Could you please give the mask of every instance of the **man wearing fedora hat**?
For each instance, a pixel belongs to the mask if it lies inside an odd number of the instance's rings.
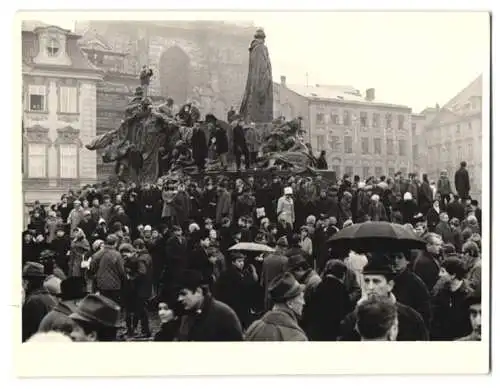
[[[398,318],[398,335],[396,340],[401,341],[416,341],[429,340],[429,333],[427,328],[421,315],[412,308],[398,302],[392,292],[394,285],[395,272],[390,265],[391,261],[387,256],[379,254],[375,254],[370,257],[368,262],[363,269],[363,292],[364,296],[358,301],[357,306],[367,299],[376,298],[388,298],[392,303],[396,305]],[[360,341],[360,335],[356,328],[356,312],[350,312],[344,319],[341,325],[340,335],[338,340],[345,341]]]
[[[260,319],[252,323],[245,333],[245,341],[307,341],[308,339],[305,333],[298,323],[299,318],[301,317],[304,304],[304,286],[298,283],[292,274],[286,273],[275,278],[269,286],[268,291],[271,300],[274,304],[272,310],[268,312]]]
[[[113,301],[101,295],[92,294],[85,297],[80,303],[75,311],[69,317],[73,320],[75,324],[70,336],[75,341],[116,341],[117,328],[119,327],[120,311],[120,307]]]
[[[52,296],[43,284],[47,276],[44,271],[44,265],[34,262],[27,262],[22,270],[23,284],[26,298],[22,307],[22,341],[24,342],[37,332],[39,326],[45,315],[49,313],[58,302],[56,297]]]
[[[74,322],[68,316],[75,311],[78,304],[87,294],[85,281],[80,277],[69,277],[61,282],[60,288],[61,292],[59,296],[61,300],[42,320],[38,329],[38,332],[51,332],[49,331],[63,332],[69,336],[71,334]]]
[[[270,284],[275,278],[285,273],[288,260],[285,253],[288,248],[288,243],[287,238],[283,236],[277,240],[275,251],[269,255],[264,257],[262,267],[260,282],[264,290],[268,290]],[[272,308],[271,301],[267,292],[264,297],[264,306],[266,311]]]

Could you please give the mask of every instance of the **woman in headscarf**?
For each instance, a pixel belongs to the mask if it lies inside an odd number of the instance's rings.
[[[68,277],[83,277],[82,267],[81,266],[82,262],[85,258],[85,256],[90,250],[90,245],[82,229],[76,227],[73,231],[73,239],[71,243],[70,250],[68,265]]]

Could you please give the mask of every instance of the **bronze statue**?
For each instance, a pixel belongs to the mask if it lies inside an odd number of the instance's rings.
[[[240,109],[240,114],[246,122],[267,123],[273,121],[273,86],[271,62],[265,42],[266,35],[262,29],[258,29],[255,34],[249,48],[249,67],[246,87]]]

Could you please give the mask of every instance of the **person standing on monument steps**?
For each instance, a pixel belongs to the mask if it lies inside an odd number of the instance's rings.
[[[148,68],[147,65],[143,65],[140,75],[140,79],[141,87],[143,91],[144,97],[148,96],[148,91],[151,77],[153,76],[153,72],[152,69]]]

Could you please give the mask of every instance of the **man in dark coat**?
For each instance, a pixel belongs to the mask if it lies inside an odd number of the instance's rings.
[[[280,237],[277,241],[277,245],[275,252],[265,257],[264,258],[262,266],[262,273],[260,279],[261,285],[266,292],[272,280],[286,272],[286,267],[288,262],[288,258],[285,254],[288,247],[288,242],[286,237]],[[264,304],[266,311],[272,308],[272,304],[267,293],[265,293],[264,300]]]
[[[457,218],[460,222],[464,220],[466,215],[466,211],[464,205],[460,202],[458,197],[452,193],[449,196],[450,199],[446,207],[446,211],[448,214],[450,219]]]
[[[429,183],[427,174],[423,174],[422,178],[422,182],[419,188],[418,195],[418,201],[419,209],[422,214],[426,215],[428,211],[431,207],[433,202],[433,195],[432,190]]]
[[[468,172],[466,168],[467,165],[465,161],[460,162],[460,168],[456,171],[455,176],[455,187],[458,194],[462,200],[468,199],[470,188],[470,183],[469,176]]]
[[[426,249],[421,251],[420,251],[413,264],[413,270],[417,276],[419,276],[426,286],[429,292],[433,289],[439,277],[441,249],[443,244],[443,241],[440,235],[433,233],[429,233],[424,236],[426,243]]]
[[[241,167],[241,157],[244,156],[245,160],[245,168],[249,170],[250,164],[250,154],[247,145],[245,136],[245,132],[243,127],[245,123],[241,120],[239,120],[233,130],[233,149],[236,160],[236,166],[239,171]]]
[[[217,118],[211,114],[207,114],[206,117],[206,121],[208,124],[208,129],[209,127],[211,141],[215,141],[216,152],[220,162],[223,169],[227,168],[227,154],[229,150],[228,138],[227,135],[226,130],[217,124]]]
[[[410,253],[396,253],[392,255],[394,263],[394,269],[396,273],[394,280],[394,286],[392,292],[395,296],[397,301],[412,308],[421,315],[428,329],[429,328],[431,313],[430,293],[425,284],[416,274],[409,269],[409,263]]]
[[[69,277],[61,282],[60,289],[61,289],[60,302],[42,320],[39,327],[38,332],[49,332],[53,331],[65,333],[70,336],[74,324],[69,317],[70,314],[76,311],[77,306],[82,299],[87,295],[86,286],[84,279],[80,277]]]
[[[469,317],[469,308],[466,300],[468,296],[472,291],[464,280],[466,274],[466,270],[461,261],[457,258],[449,258],[444,261],[440,270],[440,275],[443,280],[443,285],[432,299],[433,312],[431,326],[431,340],[454,340],[465,336],[471,333],[472,329]]]
[[[397,341],[416,341],[429,340],[429,334],[423,319],[421,315],[412,308],[397,301],[392,291],[394,287],[394,274],[393,269],[389,266],[390,259],[384,256],[373,256],[363,270],[363,274],[365,286],[366,296],[358,301],[358,305],[367,299],[374,298],[389,298],[396,306],[398,314],[398,319],[399,327]],[[346,316],[341,325],[340,335],[338,340],[345,341],[360,341],[360,336],[356,329],[356,312],[352,312]]]
[[[304,308],[302,325],[306,332],[309,339],[313,341],[335,341],[339,335],[340,325],[343,318],[354,309],[354,305],[352,303],[347,289],[343,282],[347,269],[346,265],[340,261],[336,260],[328,262],[323,275],[322,280],[316,287]]]
[[[208,154],[208,147],[206,138],[205,133],[201,128],[199,121],[194,124],[192,137],[191,141],[193,153],[193,158],[197,167],[198,167],[199,172],[203,172],[205,168],[206,159]]]
[[[167,239],[165,250],[165,266],[163,270],[163,287],[168,289],[172,287],[178,276],[188,267],[187,248],[187,242],[183,234],[181,227],[176,225],[177,226],[173,226],[173,236]]]
[[[241,325],[234,311],[228,306],[212,297],[204,286],[202,275],[195,271],[183,271],[178,280],[177,290],[178,288],[177,299],[179,306],[163,319],[161,328],[154,338],[158,341],[203,341],[207,342],[230,341],[241,341],[243,338]]]
[[[328,168],[327,162],[326,159],[326,154],[325,150],[322,150],[317,160],[317,168],[321,170],[327,170]]]
[[[25,300],[22,309],[22,341],[24,342],[37,332],[42,319],[55,307],[58,302],[43,285],[46,275],[42,264],[34,262],[27,262],[24,267],[22,275],[25,286]]]

